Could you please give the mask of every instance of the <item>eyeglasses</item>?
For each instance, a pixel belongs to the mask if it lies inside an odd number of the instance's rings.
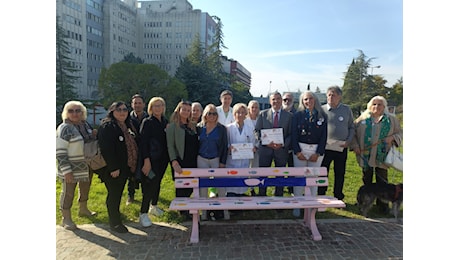
[[[208,111],[207,116],[212,116],[210,115],[215,116],[216,116],[219,114],[216,112],[209,112]]]
[[[283,100],[284,102],[288,101],[292,101],[292,99],[284,98]]]
[[[68,109],[68,113],[79,113],[83,111],[80,109]]]
[[[116,108],[115,110],[118,112],[127,112],[128,110],[128,108]]]

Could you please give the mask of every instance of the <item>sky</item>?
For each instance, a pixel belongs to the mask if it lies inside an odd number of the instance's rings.
[[[281,1],[271,0],[233,0],[229,1],[203,0],[189,0],[193,7],[214,16],[218,16],[223,23],[224,43],[227,48],[222,49],[224,55],[237,61],[252,73],[251,94],[255,96],[266,96],[269,92],[277,90],[281,92],[288,91],[306,90],[308,83],[313,91],[318,87],[323,93],[331,85],[343,86],[343,78],[353,58],[358,56],[361,49],[368,58],[373,58],[371,64],[377,68],[369,69],[368,73],[382,75],[387,81],[387,87],[393,86],[403,75],[403,5],[401,0],[380,0],[376,1],[362,0],[285,0]]]

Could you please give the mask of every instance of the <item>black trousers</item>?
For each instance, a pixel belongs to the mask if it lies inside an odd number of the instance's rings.
[[[342,152],[334,151],[330,150],[326,150],[321,166],[326,167],[329,175],[330,165],[334,161],[334,178],[333,193],[335,198],[342,200],[344,197],[343,191],[345,174],[346,170],[346,162],[348,153],[348,149],[345,148]],[[318,187],[318,195],[325,195],[328,187]]]
[[[157,166],[162,163],[159,163],[152,169],[155,174],[155,176],[151,179],[143,174],[141,181],[143,198],[142,199],[141,208],[140,213],[147,213],[149,209],[150,205],[157,205],[158,203],[161,185],[161,182],[168,164],[166,161],[163,165]]]
[[[108,172],[103,180],[107,190],[108,191],[106,200],[106,204],[108,212],[110,226],[113,227],[122,224],[120,209],[120,205],[122,196],[127,179],[126,174],[121,174],[116,178],[111,177]]]
[[[128,196],[134,198],[136,188],[137,190],[138,188],[138,184],[134,178],[128,178]]]

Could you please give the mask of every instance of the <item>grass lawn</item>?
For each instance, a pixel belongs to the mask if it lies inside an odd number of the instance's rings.
[[[349,218],[362,219],[357,206],[355,205],[357,192],[362,183],[361,176],[361,168],[357,165],[355,154],[349,151],[347,163],[347,171],[345,177],[344,191],[345,197],[343,201],[348,205],[345,209],[329,209],[325,212],[321,212],[317,213],[317,219],[332,218]],[[108,216],[105,202],[107,190],[96,174],[94,176],[89,196],[88,205],[89,209],[98,213],[96,217],[78,217],[78,192],[76,192],[74,203],[72,207],[72,215],[73,219],[76,224],[100,223],[108,223]],[[162,189],[160,193],[159,207],[165,210],[165,214],[159,218],[151,215],[152,221],[174,223],[179,223],[183,220],[176,211],[167,211],[169,205],[175,194],[174,189],[174,185],[172,181],[170,168],[168,167],[162,182]],[[232,216],[232,220],[251,219],[293,219],[291,210],[255,210],[251,211],[244,211],[236,216]],[[120,210],[124,218],[124,222],[139,222],[139,213],[142,196],[141,190],[136,190],[134,203],[127,206],[125,204],[127,197],[127,184],[121,201]],[[61,216],[59,208],[59,200],[61,189],[61,182],[57,178],[56,183],[56,224],[61,224]],[[403,173],[389,168],[388,179],[390,183],[403,183]],[[332,189],[334,181],[333,166],[332,164],[329,176],[329,187],[326,195],[332,195]],[[389,218],[393,215],[385,215],[379,214],[374,207],[369,213],[369,218]],[[268,188],[267,193],[273,192],[273,188]],[[400,218],[404,217],[401,211]]]

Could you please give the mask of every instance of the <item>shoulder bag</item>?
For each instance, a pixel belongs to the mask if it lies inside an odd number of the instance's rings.
[[[387,155],[385,160],[385,164],[397,170],[402,172],[403,170],[403,154],[398,150],[397,150],[396,146],[393,145],[390,149]]]

